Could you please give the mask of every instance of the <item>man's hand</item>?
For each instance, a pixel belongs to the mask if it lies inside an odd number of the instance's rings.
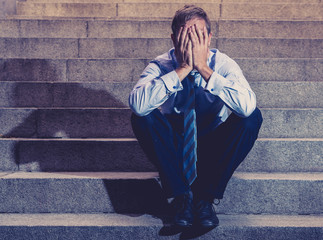
[[[178,35],[176,36],[175,51],[176,58],[179,64],[179,67],[175,70],[179,77],[181,81],[193,70],[193,60],[192,47],[192,43],[189,36],[188,31],[189,28],[186,26],[180,28]]]
[[[196,26],[196,24],[195,24],[188,29],[189,35],[189,37],[192,43],[193,65],[194,69],[195,69],[200,72],[200,73],[205,80],[208,81],[213,72],[208,66],[207,64],[207,60],[209,55],[209,36],[205,25],[203,31]]]

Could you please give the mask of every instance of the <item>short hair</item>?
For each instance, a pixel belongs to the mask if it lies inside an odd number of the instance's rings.
[[[185,23],[194,18],[199,18],[204,20],[205,21],[208,34],[210,34],[211,30],[211,24],[206,12],[201,8],[194,5],[185,5],[184,7],[176,11],[175,15],[172,21],[172,25],[171,26],[173,34],[176,35],[181,26],[185,25]]]

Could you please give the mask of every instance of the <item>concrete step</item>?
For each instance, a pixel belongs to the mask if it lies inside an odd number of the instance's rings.
[[[113,17],[117,16],[117,4],[113,3],[45,3],[23,2],[18,1],[16,7],[16,11],[17,15],[47,16],[68,17]]]
[[[223,3],[221,6],[221,18],[224,19],[320,19],[321,21],[323,14],[323,6],[321,3],[315,4],[303,3],[305,4],[298,3],[292,4],[280,3],[274,4],[252,3],[248,3],[244,2],[242,3]]]
[[[216,36],[222,38],[248,38],[252,37],[257,38],[282,38],[286,39],[305,38],[322,38],[323,33],[321,21],[281,21],[247,20],[220,20],[218,23],[218,27],[216,32]],[[312,28],[315,32],[315,33],[311,30]]]
[[[155,167],[146,158],[136,139],[130,139],[0,139],[1,158],[0,171],[48,171],[52,172],[71,171],[115,171],[119,172],[156,171]],[[260,138],[256,142],[254,147],[237,171],[252,172],[317,172],[323,171],[322,160],[322,138],[306,139],[286,139],[282,138],[270,139]]]
[[[135,38],[127,39],[123,38],[111,39],[65,39],[43,38],[0,38],[0,58],[47,58],[51,59],[76,58],[153,58],[169,50],[173,45],[170,38],[149,38],[145,39],[141,38]],[[212,40],[211,48],[217,48],[231,57],[242,58],[246,57],[249,58],[321,58],[323,55],[323,39],[272,39],[262,38],[258,39],[252,38],[238,38],[234,39],[221,38]],[[144,52],[142,46],[147,46]]]
[[[57,3],[19,2],[17,2],[17,15],[47,16],[70,17],[129,17],[172,18],[177,9],[182,7],[185,3],[148,3],[146,2],[140,3]],[[220,3],[196,3],[196,5],[201,7],[206,10],[210,19],[291,19],[322,19],[322,4],[318,3],[300,3],[296,4],[276,3],[231,3]]]
[[[137,19],[123,20],[118,19],[110,20],[49,20],[31,19],[27,20],[13,19],[2,19],[0,22],[0,37],[15,38],[87,38],[163,38],[170,37],[171,31],[171,20],[135,20]],[[322,21],[290,21],[260,20],[225,20],[215,21],[211,21],[213,37],[236,38],[272,38],[301,39],[307,38],[310,39],[318,39],[323,38]]]
[[[102,82],[106,83],[117,82],[129,82],[136,83],[140,75],[151,59],[144,58],[138,59],[123,58],[105,59],[59,59],[5,58],[0,59],[0,81],[35,82],[76,82],[80,83],[95,82]],[[273,81],[277,82],[288,81],[298,82],[305,81],[317,81],[315,82],[323,81],[323,58],[234,58],[241,68],[249,82],[254,82]]]
[[[195,0],[24,0],[27,2],[31,2],[52,3],[83,3],[81,2],[87,3],[91,2],[108,3],[112,3],[110,2],[117,3],[162,3],[160,2],[167,3],[179,3],[177,2],[186,3],[190,3],[194,4],[199,1]],[[293,4],[298,3],[321,3],[321,0],[297,0],[295,3],[295,0],[204,0],[201,2],[206,3],[234,3],[232,2],[239,3],[251,2],[260,3],[289,3]]]
[[[37,108],[41,107],[44,108],[85,108],[102,107],[106,108],[111,107],[128,108],[128,96],[136,82],[111,83],[103,82],[55,82],[0,82],[0,107],[5,108],[24,108],[28,107]],[[251,81],[250,84],[257,97],[257,105],[262,108],[323,108],[322,92],[323,90],[323,81],[313,82],[297,82],[263,81],[260,78],[259,81]],[[26,75],[29,74],[26,70]]]
[[[171,228],[167,227],[167,223],[163,217],[156,217],[149,215],[131,216],[116,214],[0,214],[0,230],[5,240],[24,240],[28,239],[39,240],[47,239],[50,240],[59,238],[63,240],[72,239],[86,240],[91,239],[95,240],[116,239],[122,240],[135,239],[149,240],[154,239],[194,239],[207,240],[211,239],[224,240],[232,239],[239,240],[253,239],[276,240],[318,240],[322,237],[323,219],[322,215],[306,216],[268,215],[219,215],[220,222],[220,226],[213,230],[208,232],[199,231],[195,229],[191,229],[183,232],[172,232]]]
[[[50,3],[92,3],[90,2],[97,3],[195,3],[199,1],[195,0],[26,0],[26,2],[31,2]],[[219,3],[222,1],[220,0],[203,0],[204,3]],[[309,2],[316,3],[320,0],[309,0]],[[276,1],[274,0],[260,0],[263,2],[272,1]],[[301,0],[299,1],[303,1],[305,0]]]
[[[86,108],[72,109],[34,109],[28,108],[22,109],[18,108],[2,108],[0,111],[0,117],[1,135],[7,138],[13,137],[38,138],[108,138],[133,137],[133,134],[130,122],[130,117],[131,113],[130,109],[98,108],[84,109]],[[259,133],[260,137],[271,138],[319,138],[323,136],[322,121],[323,108],[316,109],[262,109],[262,113],[264,120],[262,127]]]
[[[165,212],[166,201],[163,197],[161,189],[156,178],[157,173],[82,173],[78,172],[66,173],[37,173],[15,172],[0,177],[0,185],[2,190],[0,212],[5,213],[96,213],[100,212],[115,213],[142,213]],[[236,173],[230,181],[221,204],[217,208],[218,213],[235,214],[259,214],[263,213],[276,214],[323,214],[321,203],[321,190],[323,182],[323,173]]]
[[[184,3],[112,3],[48,3],[26,2],[17,2],[17,15],[49,16],[66,17],[141,17],[139,18],[145,17],[156,18],[163,17],[172,18],[178,9],[184,6]],[[207,11],[210,18],[215,19],[220,16],[220,5],[217,3],[198,3],[196,4]]]
[[[319,40],[311,39],[313,40],[307,39],[250,39],[236,38],[238,39],[230,38],[221,38],[216,40],[216,47],[221,51],[227,54],[231,57],[245,57],[252,58],[256,57],[271,58],[302,58],[307,57],[311,58],[315,57],[319,58],[323,53],[323,41]]]
[[[37,108],[41,107],[52,108],[85,108],[102,107],[106,108],[111,107],[124,107],[128,108],[128,96],[133,87],[136,82],[110,83],[105,83],[87,82],[83,83],[75,82],[74,83],[66,82],[55,83],[47,82],[42,83],[38,82],[0,82],[0,107],[5,108],[24,108],[29,107]],[[257,97],[257,105],[262,108],[323,108],[323,102],[321,93],[323,88],[323,81],[315,82],[301,82],[259,81],[257,82],[249,82]]]

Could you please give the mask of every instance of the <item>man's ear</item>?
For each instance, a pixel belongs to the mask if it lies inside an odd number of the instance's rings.
[[[176,38],[174,34],[171,34],[171,38],[173,42],[174,47],[176,47]]]
[[[212,37],[212,32],[209,33],[208,42],[208,47],[210,48],[211,41]]]

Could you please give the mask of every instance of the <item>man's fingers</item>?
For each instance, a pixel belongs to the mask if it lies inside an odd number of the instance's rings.
[[[197,27],[195,24],[194,27],[198,37],[199,43],[204,43],[204,38],[201,30],[198,28]]]
[[[180,27],[179,31],[177,35],[177,46],[180,42],[181,35],[183,28],[184,27]]]
[[[185,26],[183,27],[181,28],[183,28],[181,32],[181,37],[180,35],[179,43],[180,47],[186,46],[184,44],[184,43],[187,33],[187,27]]]
[[[204,45],[207,45],[208,43],[208,32],[206,27],[205,25],[203,30],[204,40]]]
[[[189,40],[187,46],[189,58],[188,60],[188,64],[191,66],[193,66],[193,61],[192,46],[192,42],[193,41]]]
[[[198,42],[198,36],[197,36],[195,28],[191,27],[190,36],[191,42],[192,40],[192,45],[195,46]]]
[[[183,43],[183,49],[185,49],[186,48],[188,43],[190,39],[189,38],[189,34],[187,30],[187,34],[185,36]]]

